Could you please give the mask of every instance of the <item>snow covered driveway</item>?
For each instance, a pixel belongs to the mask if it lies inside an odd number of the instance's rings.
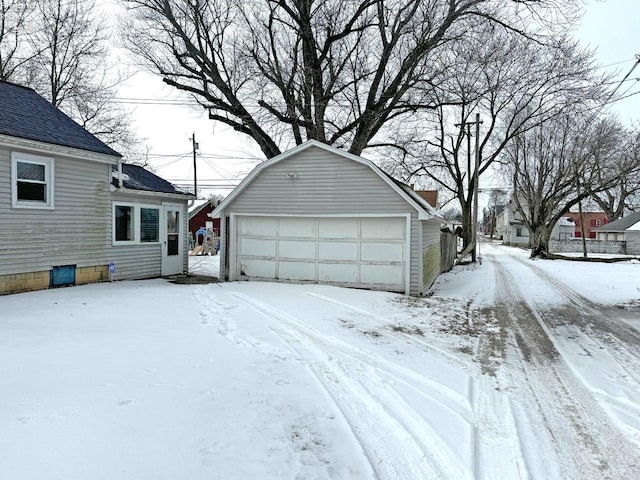
[[[566,270],[557,273],[558,262],[532,262],[516,250],[486,245],[483,266],[460,267],[440,278],[433,297],[418,299],[393,294],[317,286],[250,283],[175,285],[162,280],[94,285],[0,297],[0,478],[35,479],[396,479],[638,478],[640,398],[637,348],[639,264],[610,265],[615,272],[598,290],[615,284],[615,291],[591,303],[578,293]],[[622,277],[625,286],[609,279]]]

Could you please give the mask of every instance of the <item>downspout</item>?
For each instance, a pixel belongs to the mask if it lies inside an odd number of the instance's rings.
[[[123,188],[123,179],[122,181],[123,176],[122,163],[122,158],[119,158],[118,161],[118,188],[121,189]]]

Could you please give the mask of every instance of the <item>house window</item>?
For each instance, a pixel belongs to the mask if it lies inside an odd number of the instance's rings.
[[[516,231],[516,235],[517,237],[521,237],[522,235],[522,228],[517,228]]]
[[[140,207],[140,242],[159,242],[159,208],[146,208]]]
[[[595,226],[601,226],[602,224],[602,223],[600,219],[596,219],[595,222]]]
[[[133,234],[134,212],[134,206],[116,205],[114,208],[114,220],[115,240],[116,242],[125,241],[134,241],[135,239]]]
[[[113,203],[113,244],[122,244],[159,243],[159,228],[160,208],[154,206],[120,203]]]
[[[19,208],[29,208],[52,209],[54,205],[54,176],[53,174],[54,162],[53,158],[39,156],[17,152],[12,152],[12,167],[11,171],[12,185],[12,206]]]

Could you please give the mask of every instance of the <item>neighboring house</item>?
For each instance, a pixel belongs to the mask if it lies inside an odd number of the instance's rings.
[[[368,160],[313,140],[298,146],[257,166],[213,212],[221,218],[222,240],[220,275],[221,280],[276,280],[294,282],[308,282],[419,294],[425,293],[441,271],[440,228],[444,220],[435,209],[407,186],[394,180]]]
[[[549,240],[557,240],[562,241],[567,240],[571,240],[575,238],[575,227],[573,219],[565,217],[561,217],[556,224],[553,229]]]
[[[606,213],[602,212],[583,212],[582,215],[578,212],[571,212],[564,214],[564,217],[571,218],[574,223],[574,238],[582,238],[581,217],[584,221],[585,234],[585,238],[596,239],[596,233],[595,229],[608,223],[608,219]]]
[[[608,241],[622,241],[626,242],[626,253],[630,255],[640,255],[640,212],[636,212],[608,224],[595,229],[597,240]]]
[[[517,211],[516,202],[510,201],[496,217],[496,238],[503,240],[503,245],[525,247],[529,247],[530,236],[527,228],[523,223],[521,213]]]
[[[514,201],[512,199],[497,216],[496,227],[496,233],[497,237],[503,240],[504,245],[524,247],[530,247],[530,233],[523,220],[522,214],[518,212]],[[574,238],[575,226],[572,219],[563,217],[554,226],[550,235],[550,240],[570,240]]]
[[[120,155],[61,112],[31,89],[0,81],[0,244],[0,294],[107,280],[110,276],[110,265],[116,267],[111,279],[135,279],[185,272],[188,268],[186,203],[192,197],[139,166],[122,164]]]
[[[192,208],[189,212],[189,231],[192,237],[195,238],[196,232],[201,228],[209,229],[213,231],[215,235],[219,236],[220,228],[220,218],[212,218],[211,215],[214,209],[213,200],[209,200]]]

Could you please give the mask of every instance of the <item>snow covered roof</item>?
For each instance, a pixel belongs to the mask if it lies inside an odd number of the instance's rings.
[[[163,193],[187,196],[193,195],[177,187],[166,180],[160,177],[138,165],[128,164],[122,163],[123,181],[123,187],[127,189],[151,192]],[[113,186],[117,186],[117,167],[113,165],[115,176],[112,181]]]

